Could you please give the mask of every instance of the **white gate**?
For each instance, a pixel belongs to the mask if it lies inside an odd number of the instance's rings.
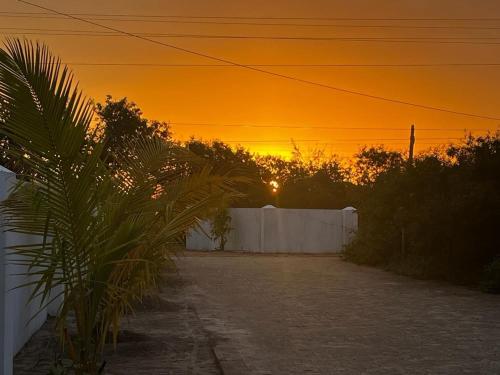
[[[343,247],[348,244],[357,229],[358,222],[356,209],[349,207],[342,210],[310,209],[282,209],[271,206],[260,208],[233,208],[229,209],[232,230],[230,231],[226,245],[226,250],[270,253],[277,252],[302,253],[336,253],[342,251]],[[185,245],[188,250],[213,250],[218,247],[216,243],[210,236],[210,221],[202,222],[201,228],[189,231]]]

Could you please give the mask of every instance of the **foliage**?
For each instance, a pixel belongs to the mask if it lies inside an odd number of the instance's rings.
[[[374,182],[378,175],[385,171],[400,168],[403,164],[403,158],[400,152],[386,150],[383,146],[373,147],[367,147],[365,146],[355,155],[354,172],[356,182],[361,185],[366,185]]]
[[[385,169],[359,190],[356,204],[360,215],[359,231],[356,240],[346,251],[346,258],[356,262],[377,265],[415,276],[438,278],[457,282],[477,285],[483,276],[484,267],[500,255],[500,241],[496,233],[500,219],[500,136],[496,134],[477,138],[469,137],[464,144],[449,147],[446,155],[426,154],[416,158],[414,166],[403,166],[399,158],[386,155],[387,161],[376,159]]]
[[[15,158],[10,156],[8,150],[10,149],[13,142],[10,138],[6,136],[0,135],[0,164],[10,170],[17,173],[27,173],[28,169],[24,158]],[[0,127],[2,127],[4,123],[7,116],[6,103],[0,99]]]
[[[481,286],[484,291],[492,293],[500,293],[500,258],[497,258],[488,265],[486,266],[482,281],[481,282]]]
[[[311,157],[305,161],[299,149],[295,146],[292,160],[286,160],[276,156],[269,156],[257,157],[257,162],[261,170],[264,181],[276,181],[278,186],[273,203],[276,207],[290,208],[335,209],[343,208],[350,204],[354,189],[353,184],[349,182],[351,172],[334,157],[326,157],[320,150]]]
[[[213,165],[215,170],[221,173],[227,173],[231,171],[237,171],[239,175],[247,176],[249,182],[238,184],[238,190],[244,193],[243,197],[233,202],[233,207],[262,207],[269,204],[285,208],[343,208],[350,204],[353,198],[354,185],[349,182],[350,172],[336,158],[326,158],[322,155],[308,160],[303,159],[298,148],[295,149],[294,156],[290,161],[277,156],[269,155],[265,156],[253,155],[248,151],[242,148],[233,149],[228,145],[218,141],[209,143],[192,139],[185,144],[190,151],[207,160]],[[272,190],[277,186],[276,191]]]
[[[227,241],[227,237],[231,230],[231,217],[227,208],[218,208],[215,213],[212,219],[211,226],[211,234],[213,238],[217,241],[219,245],[217,250],[224,251]]]
[[[191,139],[185,145],[188,150],[202,158],[212,165],[215,173],[237,175],[243,178],[235,186],[243,195],[232,202],[235,207],[261,207],[273,200],[269,187],[266,184],[266,180],[261,167],[250,152],[242,148],[233,149],[228,145],[220,141],[216,141],[209,143],[198,140]]]
[[[308,176],[310,168],[301,159],[296,159],[286,160],[278,156],[266,155],[257,158],[258,164],[266,181],[274,180],[277,181],[280,186],[289,181],[295,181]]]
[[[130,102],[126,97],[115,101],[109,94],[104,103],[97,103],[96,110],[99,121],[95,130],[95,138],[104,142],[104,154],[111,166],[116,167],[116,160],[112,157],[118,153],[123,154],[129,152],[133,152],[133,150],[127,150],[132,140],[138,138],[149,138],[158,137],[165,140],[170,138],[170,130],[167,123],[144,118],[141,110],[134,102]]]
[[[18,147],[15,145],[13,146],[12,141],[9,137],[5,136],[0,136],[0,165],[1,165],[14,172],[20,174],[24,174],[29,173],[29,166],[25,158],[20,158],[14,157],[13,158],[9,151],[12,147]],[[0,122],[0,128],[2,125],[0,120]]]
[[[299,176],[288,177],[281,185],[277,202],[279,207],[290,208],[329,209],[340,209],[350,205],[353,197],[354,186],[346,180],[348,175],[344,169],[337,160],[333,159],[322,162],[318,165],[302,163],[302,171]]]
[[[119,168],[111,168],[102,160],[107,144],[105,140],[90,141],[88,136],[94,111],[91,105],[79,92],[68,69],[42,45],[11,39],[0,52],[0,97],[7,115],[0,132],[14,142],[8,151],[11,158],[24,158],[31,171],[1,206],[9,230],[41,236],[40,243],[13,247],[11,251],[19,264],[27,266],[26,276],[36,276],[36,281],[22,285],[35,288],[31,297],[42,296],[42,307],[63,294],[64,300],[59,310],[57,328],[78,374],[97,374],[103,346],[110,330],[115,341],[122,316],[131,310],[131,304],[141,299],[157,282],[163,268],[171,262],[170,255],[179,245],[187,229],[197,223],[198,219],[219,205],[222,196],[232,195],[232,180],[224,176],[213,175],[210,168],[200,166],[197,173],[188,174],[181,167],[199,160],[184,149],[156,137],[138,137],[129,144],[123,143],[127,152],[113,154]]]
[[[49,370],[48,375],[66,375],[72,373],[73,367],[74,369],[73,362],[70,360],[58,358],[54,364],[53,364]]]
[[[429,151],[416,157],[413,165],[408,165],[403,154],[380,146],[361,148],[348,168],[335,158],[304,160],[297,148],[291,161],[275,156],[254,156],[242,150],[235,151],[220,142],[212,145],[200,143],[198,154],[214,161],[220,166],[252,165],[247,171],[254,181],[259,181],[260,190],[248,190],[247,204],[251,207],[261,207],[266,204],[287,208],[324,208],[336,209],[353,206],[359,209],[359,231],[354,242],[346,249],[346,258],[355,262],[375,265],[417,277],[435,278],[477,286],[483,279],[494,283],[495,268],[485,268],[499,255],[500,245],[498,238],[494,236],[500,219],[500,169],[499,134],[491,134],[481,137],[464,139],[463,143],[440,150]],[[272,180],[278,182],[277,192],[272,193],[269,184]]]

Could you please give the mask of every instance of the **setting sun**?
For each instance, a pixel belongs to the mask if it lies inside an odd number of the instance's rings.
[[[279,375],[322,374],[500,374],[500,299],[500,246],[500,0],[272,0],[121,0],[0,0],[0,375],[67,374],[83,375],[126,374],[268,374]]]
[[[279,185],[277,181],[273,180],[269,182],[269,184],[272,188],[272,192],[275,193],[278,191]]]

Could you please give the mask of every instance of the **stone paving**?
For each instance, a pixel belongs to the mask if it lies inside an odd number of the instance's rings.
[[[170,274],[158,297],[149,299],[124,324],[115,353],[110,346],[106,350],[106,374],[116,375],[135,374],[223,374],[227,375],[268,374],[500,374],[500,297],[446,284],[415,280],[370,268],[353,265],[333,256],[271,255],[250,255],[226,253],[188,253],[178,260],[179,274]],[[58,349],[53,337],[52,319],[35,335],[15,359],[15,375],[46,374]]]
[[[185,281],[175,273],[167,275],[164,285],[157,296],[146,299],[142,305],[136,309],[135,314],[126,318],[118,338],[118,344],[115,352],[111,344],[105,349],[105,375],[138,375],[221,374],[221,370],[213,351],[209,336],[203,328],[195,310],[188,304],[184,294]],[[58,354],[59,345],[55,339],[53,327],[54,320],[52,317],[31,339],[14,360],[14,375],[46,375]]]
[[[178,262],[183,278],[195,281],[186,288],[186,296],[195,307],[204,326],[211,334],[215,352],[226,374],[500,374],[500,297],[441,283],[415,280],[375,269],[349,264],[334,256],[201,255],[191,253]]]

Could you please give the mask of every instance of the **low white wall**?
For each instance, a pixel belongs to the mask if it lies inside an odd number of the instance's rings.
[[[230,208],[231,226],[233,229],[230,233],[225,247],[230,250],[239,251],[254,251],[255,249],[260,247],[261,239],[261,209],[257,208]]]
[[[216,246],[215,242],[211,238],[211,225],[209,221],[204,221],[200,223],[198,228],[189,231],[186,236],[186,243],[190,247],[187,249],[198,250],[215,250]]]
[[[357,229],[358,222],[356,209],[350,207],[340,210],[294,209],[280,209],[272,207],[265,207],[261,208],[233,208],[229,209],[232,230],[229,234],[226,246],[226,250],[257,252],[319,253],[340,252],[346,244],[348,244]],[[210,236],[210,223],[206,220],[200,227],[204,230],[196,229],[189,232],[186,241],[186,249],[191,250],[213,250],[217,248],[217,244]]]
[[[40,238],[32,236],[6,232],[3,227],[0,231],[0,374],[9,375],[13,374],[13,357],[46,320],[48,314],[55,314],[58,307],[57,302],[46,308],[40,310],[40,300],[36,299],[28,303],[29,297],[33,290],[33,287],[15,288],[20,285],[34,280],[18,274],[26,273],[26,267],[14,264],[12,257],[6,254],[6,247],[15,245],[40,243]],[[14,173],[0,166],[0,201],[4,200],[8,195],[12,186],[16,183],[16,178]],[[33,318],[39,312],[37,316]]]

